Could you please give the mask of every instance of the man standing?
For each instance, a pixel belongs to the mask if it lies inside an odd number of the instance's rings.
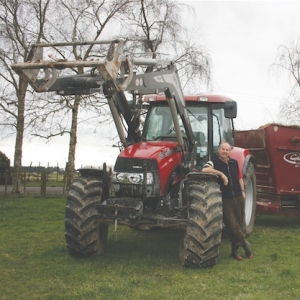
[[[246,235],[244,230],[245,226],[245,190],[242,175],[238,167],[238,162],[230,157],[231,146],[227,142],[223,142],[219,145],[218,152],[218,156],[211,161],[208,161],[204,166],[202,170],[203,172],[207,172],[215,174],[219,176],[219,182],[222,194],[223,208],[223,219],[226,229],[227,229],[232,246],[232,251],[231,256],[237,260],[241,260],[242,258],[238,253],[239,246],[242,246],[248,259],[254,258],[251,250],[249,242],[245,239]]]

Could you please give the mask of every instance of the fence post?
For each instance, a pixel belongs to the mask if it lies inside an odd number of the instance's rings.
[[[63,178],[63,194],[65,194],[65,192],[68,187],[67,184],[68,186],[68,180],[69,164],[70,163],[66,162],[66,165]]]
[[[47,176],[46,174],[47,178],[46,177],[48,183],[49,179],[49,163],[48,161],[47,168]]]
[[[5,195],[7,195],[7,191],[8,181],[8,170],[5,170],[5,192],[4,190]]]
[[[57,171],[56,175],[57,173],[56,178],[57,183],[58,182],[59,168],[59,164],[57,162]]]
[[[24,171],[23,182],[23,188],[25,194],[26,192],[26,171]]]
[[[39,178],[41,171],[40,161],[39,164],[37,175],[37,181],[39,181]]]
[[[47,178],[47,174],[46,170],[43,170],[41,173],[41,197],[44,197],[45,199],[46,195],[46,186]]]

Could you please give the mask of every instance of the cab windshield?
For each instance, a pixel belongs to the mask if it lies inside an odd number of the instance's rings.
[[[148,141],[163,140],[161,139],[169,140],[171,139],[176,140],[176,134],[169,106],[153,106],[148,113],[147,121],[144,127],[143,135]],[[208,147],[207,147],[209,131],[208,125],[209,123],[209,110],[207,106],[201,106],[197,105],[188,105],[187,109],[193,133],[194,138],[196,142],[197,156],[197,165],[202,165],[204,160],[206,161],[208,153],[207,154]],[[216,109],[212,109],[210,115],[212,119],[213,129],[213,149],[216,154],[219,143],[223,140],[231,141],[232,137],[232,131],[230,119],[226,119],[224,115],[224,108],[218,108]],[[184,136],[185,130],[180,117],[178,114],[179,123]]]

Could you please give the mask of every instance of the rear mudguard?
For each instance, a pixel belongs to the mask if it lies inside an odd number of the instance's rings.
[[[253,155],[251,154],[249,150],[237,147],[233,147],[231,151],[230,157],[236,160],[237,160],[241,174],[244,176],[245,175],[248,163],[251,162],[256,166],[255,159]]]

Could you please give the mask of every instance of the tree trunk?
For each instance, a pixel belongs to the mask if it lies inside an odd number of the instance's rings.
[[[18,105],[16,131],[15,149],[14,158],[13,182],[12,193],[18,194],[23,193],[21,182],[22,168],[22,158],[23,138],[24,134],[25,114],[25,102],[26,92],[28,84],[21,79],[19,81],[19,88],[17,93],[18,101]]]
[[[75,158],[77,139],[77,134],[78,114],[81,97],[78,95],[75,96],[74,104],[72,108],[72,120],[70,134],[69,148],[68,161],[66,169],[66,175],[67,173],[66,180],[66,185],[67,189],[68,189],[75,175]]]

